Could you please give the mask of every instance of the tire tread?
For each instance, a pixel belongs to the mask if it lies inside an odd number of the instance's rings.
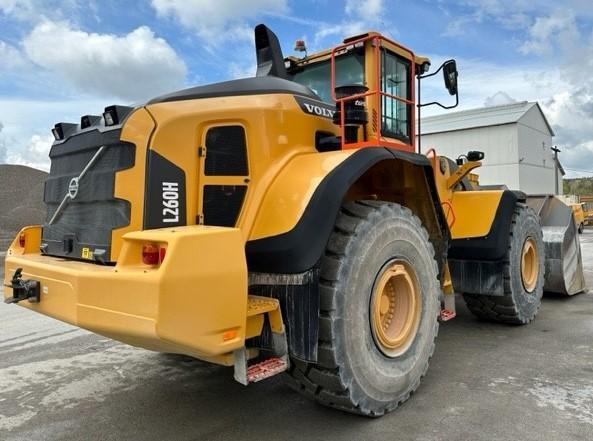
[[[469,310],[478,318],[485,320],[518,325],[524,325],[532,321],[537,313],[537,308],[533,316],[525,316],[513,298],[511,288],[511,276],[510,253],[514,227],[517,223],[520,216],[529,215],[535,215],[535,212],[524,204],[518,203],[514,211],[511,226],[510,238],[509,243],[504,261],[504,296],[494,296],[464,293],[463,296]]]
[[[387,207],[412,220],[427,242],[433,257],[434,271],[438,275],[438,267],[434,257],[434,249],[428,240],[429,236],[418,217],[410,210],[397,204],[375,201],[357,201],[344,204],[341,208],[321,263],[321,274],[319,286],[320,300],[320,318],[318,360],[316,364],[301,362],[291,367],[289,374],[300,386],[297,390],[321,404],[348,412],[377,417],[396,408],[408,399],[419,386],[421,378],[426,374],[430,359],[434,352],[436,336],[438,332],[438,321],[435,320],[434,338],[431,344],[430,355],[422,370],[422,375],[413,383],[408,391],[394,403],[390,403],[380,410],[362,408],[359,403],[354,403],[349,393],[349,386],[341,374],[338,359],[337,348],[332,345],[334,324],[339,318],[336,309],[336,297],[338,293],[335,285],[342,266],[347,264],[345,257],[348,245],[355,235],[360,224],[365,222],[372,216],[382,216]]]

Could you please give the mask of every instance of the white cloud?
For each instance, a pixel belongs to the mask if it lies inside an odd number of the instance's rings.
[[[103,99],[85,99],[80,96],[70,101],[47,101],[43,100],[7,99],[0,98],[0,120],[4,126],[0,136],[0,163],[16,163],[28,165],[45,170],[49,168],[48,148],[52,141],[50,130],[56,122],[79,122],[82,114],[100,114],[105,106],[114,103]]]
[[[229,63],[229,72],[232,78],[235,79],[254,77],[256,69],[253,57],[249,57],[249,59],[244,61],[240,63],[236,62]]]
[[[33,7],[32,2],[28,0],[0,0],[0,12],[6,15],[16,16],[17,18],[21,17],[26,14],[27,15],[32,11]]]
[[[582,169],[593,172],[593,78],[590,73],[593,68],[593,31],[584,32],[578,28],[578,20],[572,11],[568,10],[562,13],[556,13],[538,18],[530,30],[530,39],[528,48],[537,54],[558,72],[558,78],[549,82],[551,86],[560,85],[555,92],[549,93],[543,103],[543,107],[556,133],[555,141],[563,151],[560,159],[567,168]],[[545,67],[541,70],[545,72]]]
[[[185,28],[194,32],[200,39],[200,45],[206,52],[210,62],[218,66],[226,66],[226,75],[223,79],[249,77],[254,75],[255,69],[255,56],[253,30],[250,21],[259,17],[271,16],[289,20],[293,19],[289,15],[288,0],[152,0],[152,6],[159,17],[172,20],[179,23]]]
[[[384,9],[383,0],[346,0],[345,13],[353,17],[357,17],[367,22],[372,22],[376,20],[384,14]]]
[[[110,96],[132,101],[144,99],[176,89],[183,85],[187,70],[184,63],[164,39],[156,37],[150,28],[143,26],[123,36],[108,34],[89,33],[79,30],[73,29],[69,23],[45,21],[36,26],[23,42],[26,54],[36,64],[54,73],[66,83],[58,82],[55,87],[63,87],[66,91],[71,86],[86,94],[100,96]]]
[[[471,102],[475,104],[499,90],[515,98],[539,101],[556,134],[554,141],[562,149],[561,160],[565,168],[584,169],[593,172],[593,78],[590,73],[593,68],[593,33],[589,24],[593,14],[590,0],[566,0],[561,4],[544,0],[461,0],[461,5],[465,7],[464,14],[451,14],[454,19],[449,23],[446,36],[466,35],[470,32],[476,34],[483,31],[476,24],[488,22],[510,30],[509,37],[519,53],[531,56],[521,65],[514,64],[507,66],[477,63],[483,69],[492,69],[481,74],[461,68],[460,85],[464,103],[466,90],[470,92]],[[447,11],[449,5],[443,0],[439,0],[439,5]]]
[[[78,0],[55,0],[51,1],[43,0],[0,0],[0,13],[20,21],[29,22],[37,22],[45,18],[61,19],[65,17],[71,17],[79,12],[80,6]]]
[[[514,29],[524,27],[530,25],[530,19],[527,12],[532,10],[534,1],[526,0],[462,0],[458,2],[458,6],[462,6],[469,10],[467,13],[452,13],[448,11],[449,4],[444,0],[439,0],[439,5],[444,12],[448,16],[454,17],[447,25],[443,35],[450,37],[462,36],[467,34],[468,28],[470,29],[474,23],[482,23],[489,20],[494,22],[506,29]]]
[[[457,64],[459,72],[459,85],[460,105],[458,110],[481,107],[498,102],[502,104],[513,99],[519,101],[545,101],[555,94],[560,93],[568,87],[568,83],[562,77],[558,69],[540,64],[531,65],[527,64],[515,64],[510,67],[490,60],[479,59],[457,58]],[[455,101],[447,92],[444,86],[442,76],[438,76],[422,81],[422,102],[437,100],[449,105]],[[446,59],[451,57],[435,56],[430,56],[434,70]],[[444,112],[436,107],[429,107],[423,110],[424,115]]]
[[[545,61],[535,64],[514,64],[512,68],[489,61],[463,58],[457,60],[460,73],[459,82],[460,106],[458,110],[462,110],[490,105],[505,104],[508,98],[520,101],[538,101],[556,134],[554,141],[561,149],[560,159],[565,168],[593,171],[593,79],[583,79],[582,70],[589,72],[591,67],[565,62],[562,57],[552,65]],[[423,83],[422,97],[424,102],[436,100],[449,104],[452,100],[445,91],[440,76]],[[436,107],[423,108],[422,114],[426,116],[444,112]],[[593,58],[593,54],[579,51],[583,59]],[[444,58],[435,56],[432,60],[437,67]],[[567,169],[567,177],[579,174]],[[593,45],[589,51],[593,52]]]
[[[160,17],[171,18],[179,22],[185,27],[193,30],[210,44],[220,41],[230,39],[240,40],[252,38],[252,32],[246,24],[246,20],[262,15],[285,14],[288,10],[287,0],[197,0],[152,0],[152,6]]]
[[[338,24],[328,24],[320,29],[315,35],[313,43],[314,45],[314,50],[326,49],[326,47],[319,47],[327,37],[336,36],[339,42],[345,38],[349,37],[369,31],[375,26],[368,22],[361,20],[360,21],[347,19]]]
[[[522,44],[518,50],[522,53],[527,54],[546,55],[552,53],[557,43],[564,49],[570,49],[579,39],[579,32],[573,11],[567,10],[563,11],[559,11],[549,16],[537,17],[529,30],[529,39]]]
[[[451,17],[442,35],[452,37],[467,36],[469,32],[480,36],[482,31],[476,24],[493,23],[507,30],[520,33],[534,25],[534,17],[562,15],[569,11],[579,18],[593,18],[593,11],[590,0],[565,0],[558,2],[547,0],[458,0],[454,2],[447,0],[437,0],[439,7],[447,17]],[[455,9],[451,9],[451,4],[455,4]]]
[[[341,21],[337,23],[327,23],[317,26],[320,30],[314,35],[313,44],[313,50],[318,50],[328,36],[337,36],[339,40],[369,31],[374,30],[382,30],[382,34],[388,37],[394,37],[397,32],[395,26],[386,19],[385,5],[383,0],[346,0],[344,11],[345,15]]]
[[[6,71],[21,67],[26,63],[22,56],[19,50],[13,46],[5,42],[0,40],[0,58],[2,65],[2,71]]]
[[[442,35],[446,37],[456,37],[463,36],[466,30],[466,26],[474,21],[476,19],[472,16],[462,16],[454,19],[447,23],[447,25]]]
[[[17,151],[12,150],[7,152],[5,160],[5,163],[25,165],[42,170],[49,171],[49,163],[48,154],[54,139],[52,135],[32,135],[24,149]]]
[[[484,103],[484,107],[498,106],[515,103],[518,100],[513,99],[510,95],[503,91],[499,91],[491,96],[487,97]]]

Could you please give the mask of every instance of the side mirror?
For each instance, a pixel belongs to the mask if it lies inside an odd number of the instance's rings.
[[[453,96],[457,94],[458,90],[458,84],[457,80],[458,76],[458,73],[455,60],[449,60],[444,63],[443,68],[443,73],[445,85],[449,93],[449,94]]]
[[[483,160],[485,156],[484,152],[480,151],[470,151],[467,153],[467,157],[468,161],[479,161]]]
[[[418,96],[420,96],[420,80],[432,77],[438,74],[442,69],[444,78],[445,85],[451,95],[455,97],[455,104],[447,106],[435,101],[426,103],[418,103],[418,109],[428,106],[437,105],[444,109],[451,109],[457,107],[459,103],[458,86],[458,73],[455,60],[451,59],[446,61],[433,73],[421,75],[417,75],[418,81]],[[418,115],[418,121],[420,121],[420,117]]]

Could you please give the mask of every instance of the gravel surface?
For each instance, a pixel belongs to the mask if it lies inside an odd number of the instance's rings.
[[[209,365],[187,357],[159,354],[123,345],[12,305],[0,304],[0,439],[4,441],[25,440],[267,440],[485,440],[540,441],[593,440],[593,294],[581,294],[571,298],[546,296],[537,319],[531,325],[520,327],[481,322],[472,317],[458,297],[458,318],[441,326],[436,351],[427,375],[417,393],[398,410],[380,419],[372,420],[327,409],[310,402],[288,388],[280,376],[244,388],[232,380],[232,369]],[[581,239],[588,286],[593,286],[593,230],[587,230]]]
[[[48,175],[46,172],[25,166],[18,165],[0,164],[0,207],[2,207],[2,214],[0,214],[0,279],[3,275],[5,252],[20,229],[24,226],[42,223],[45,216],[45,207],[43,203],[44,182]]]

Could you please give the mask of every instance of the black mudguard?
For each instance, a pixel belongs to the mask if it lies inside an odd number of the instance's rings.
[[[449,267],[455,292],[502,296],[504,292],[503,266],[509,244],[511,223],[517,202],[524,202],[526,197],[524,193],[516,191],[504,190],[489,233],[484,237],[452,240],[448,255]]]
[[[324,178],[315,191],[306,209],[295,227],[289,232],[279,235],[247,242],[246,246],[247,264],[250,272],[283,273],[299,273],[310,270],[320,260],[334,225],[339,210],[348,189],[368,170],[374,165],[385,160],[399,160],[408,162],[423,168],[431,197],[434,215],[442,233],[442,244],[435,246],[438,254],[445,251],[449,236],[448,227],[438,198],[431,163],[425,156],[381,147],[372,147],[358,150]]]

